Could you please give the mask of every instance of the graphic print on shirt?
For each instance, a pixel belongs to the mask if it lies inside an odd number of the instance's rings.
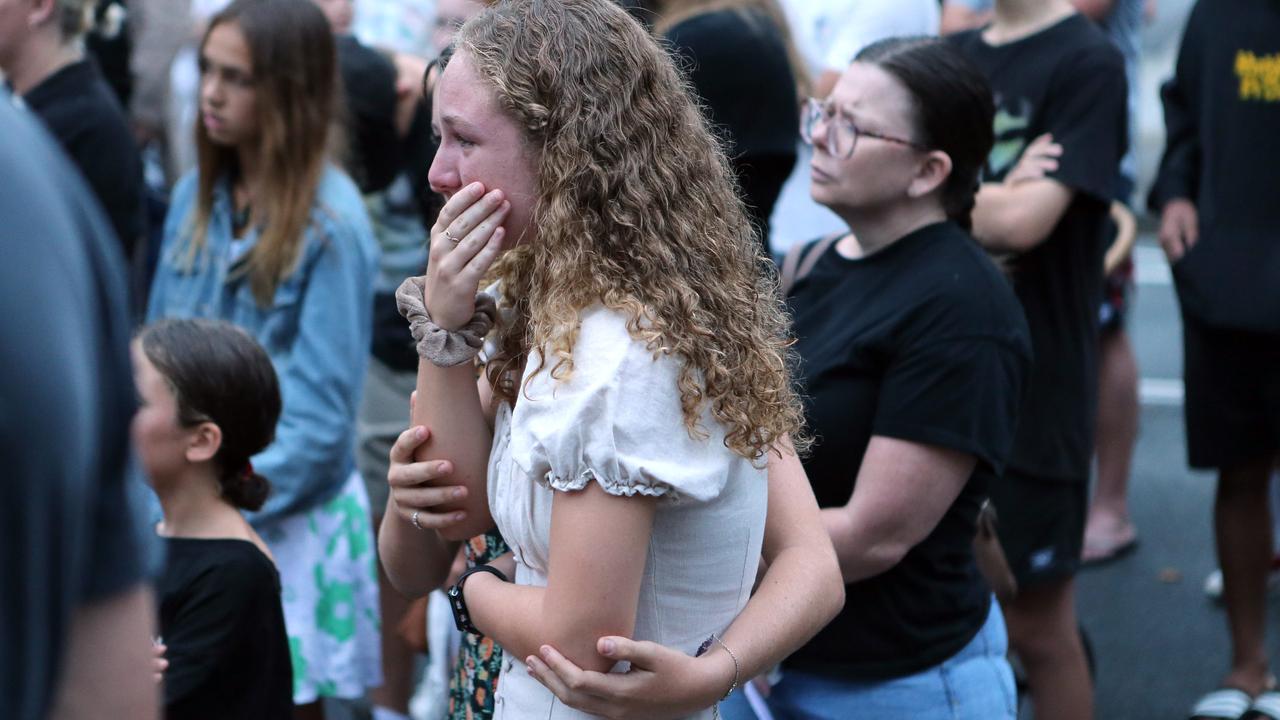
[[[1259,55],[1250,50],[1241,49],[1237,51],[1233,69],[1239,83],[1239,98],[1243,101],[1258,101],[1272,103],[1280,102],[1280,52],[1269,55]]]
[[[991,180],[1003,177],[1017,162],[1028,143],[1027,131],[1030,126],[1033,112],[1032,103],[1025,98],[1007,102],[1005,98],[998,95],[996,101],[997,110],[994,120],[994,128],[995,142],[989,155],[986,179]]]

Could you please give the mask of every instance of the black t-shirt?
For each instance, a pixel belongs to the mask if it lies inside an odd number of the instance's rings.
[[[337,57],[342,78],[351,143],[351,173],[363,193],[375,192],[386,188],[399,172],[402,160],[400,142],[395,127],[397,70],[391,60],[376,50],[362,44],[351,34],[336,37]]]
[[[96,0],[93,25],[84,36],[85,51],[93,58],[122,107],[129,108],[134,81],[130,64],[133,48],[133,37],[127,0]]]
[[[288,719],[292,715],[292,666],[281,601],[279,576],[273,564],[255,545],[245,540],[169,538],[166,568],[158,588],[161,633],[170,665],[164,676],[165,717],[169,720],[209,720],[232,718]]]
[[[82,60],[63,67],[24,95],[23,100],[45,123],[83,174],[108,216],[128,258],[145,232],[144,182],[141,159],[124,113],[116,97],[92,61]]]
[[[999,182],[1013,168],[1028,143],[1047,132],[1063,147],[1058,169],[1048,175],[1076,192],[1068,208],[1047,239],[1032,250],[1009,260],[1008,269],[1031,331],[1035,360],[1009,467],[1022,475],[1041,479],[1086,482],[1093,450],[1098,358],[1098,298],[1102,296],[1103,260],[1107,239],[1104,230],[1114,189],[1114,179],[1127,142],[1125,69],[1122,55],[1091,22],[1078,13],[1026,38],[993,47],[985,42],[979,29],[951,36],[953,41],[989,78],[996,100],[996,142],[987,164],[985,180]]]
[[[670,28],[665,36],[681,65],[687,68],[689,79],[713,127],[723,140],[734,167],[752,223],[768,238],[769,219],[780,190],[795,164],[795,144],[799,134],[798,93],[781,29],[760,13],[747,10],[729,9],[698,14]]]
[[[978,464],[965,487],[934,530],[889,571],[847,586],[845,607],[831,623],[787,661],[787,665],[847,678],[876,679],[904,676],[938,664],[962,649],[985,623],[991,592],[976,567],[972,549],[977,514],[993,478],[1003,469],[1011,446],[1023,383],[1030,361],[1029,332],[1008,282],[976,243],[954,223],[940,223],[923,228],[870,256],[851,261],[831,247],[794,289],[790,298],[808,421],[817,441],[804,465],[820,507],[847,505],[871,436],[878,435],[949,448],[977,456]]]
[[[142,583],[158,561],[141,521],[144,485],[128,474],[128,428],[136,402],[128,349],[130,335],[122,258],[116,240],[82,178],[36,118],[16,108],[0,88],[0,291],[0,347],[5,348],[0,373],[0,455],[5,464],[0,480],[0,715],[7,720],[33,720],[46,718],[75,608],[121,594]]]
[[[1189,16],[1174,75],[1163,93],[1168,142],[1157,179],[1151,191],[1150,205],[1158,213],[1170,199],[1187,198],[1197,205],[1200,233],[1198,242],[1173,268],[1183,312],[1211,325],[1280,334],[1280,168],[1280,4],[1272,0],[1220,0],[1214,3],[1198,2]]]

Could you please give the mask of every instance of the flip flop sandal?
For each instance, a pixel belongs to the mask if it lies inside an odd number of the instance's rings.
[[[1129,538],[1107,548],[1100,554],[1090,557],[1082,557],[1081,566],[1090,567],[1104,565],[1122,558],[1136,550],[1140,539],[1136,534]]]
[[[1255,698],[1248,710],[1241,718],[1241,720],[1280,720],[1280,692],[1272,690],[1264,692]]]
[[[1201,697],[1194,706],[1191,715],[1191,720],[1243,720],[1242,716],[1251,710],[1253,700],[1248,694],[1241,690],[1233,688],[1222,688],[1213,691]]]

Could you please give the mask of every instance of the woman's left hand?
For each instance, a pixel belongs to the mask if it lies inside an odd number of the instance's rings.
[[[1015,166],[1005,177],[1004,183],[1012,185],[1024,181],[1042,179],[1059,168],[1059,159],[1063,153],[1063,147],[1059,144],[1055,143],[1051,134],[1046,133],[1037,137],[1026,147]]]
[[[603,673],[583,670],[550,646],[542,645],[540,657],[531,656],[525,660],[530,674],[551,691],[563,703],[581,711],[615,720],[679,718],[713,706],[730,686],[733,666],[722,667],[708,655],[698,659],[656,643],[617,637],[603,637],[596,643],[599,654],[617,661],[629,661],[632,667],[625,673]]]
[[[449,198],[440,212],[431,232],[428,264],[425,278],[424,305],[433,322],[441,328],[451,331],[463,327],[475,313],[475,296],[483,276],[500,252],[505,230],[502,224],[512,206],[501,190],[487,190],[480,182],[472,182]]]

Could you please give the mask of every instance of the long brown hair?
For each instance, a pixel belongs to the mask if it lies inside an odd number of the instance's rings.
[[[527,376],[544,371],[561,380],[571,373],[580,312],[598,302],[627,315],[630,334],[654,352],[674,355],[684,362],[677,382],[685,424],[692,437],[708,436],[700,424],[705,409],[726,428],[725,445],[742,456],[758,461],[788,434],[798,436],[803,416],[789,377],[787,324],[777,287],[735,189],[732,170],[667,53],[642,26],[610,0],[502,0],[466,24],[455,41],[456,53],[465,53],[523,133],[539,183],[532,221],[538,238],[507,251],[493,268],[512,318],[499,330],[498,349],[486,369],[496,397],[514,403],[520,390],[512,379],[536,347],[543,362]]]
[[[811,92],[811,82],[805,61],[798,51],[785,13],[777,0],[659,0],[655,4],[658,15],[654,28],[655,34],[664,35],[673,27],[691,18],[707,13],[725,10],[739,11],[748,21],[755,21],[751,14],[756,12],[777,28],[784,42],[788,59],[800,98],[808,97]]]
[[[293,272],[300,253],[319,181],[339,135],[332,126],[338,113],[339,82],[334,37],[324,14],[309,0],[237,0],[211,18],[201,45],[202,50],[215,26],[235,22],[249,46],[256,98],[258,186],[253,205],[253,221],[261,227],[261,234],[243,269],[258,304],[269,306],[279,283]],[[195,131],[198,156],[199,188],[188,262],[193,262],[205,242],[216,184],[237,171],[237,149],[213,143],[202,123],[197,119]]]

